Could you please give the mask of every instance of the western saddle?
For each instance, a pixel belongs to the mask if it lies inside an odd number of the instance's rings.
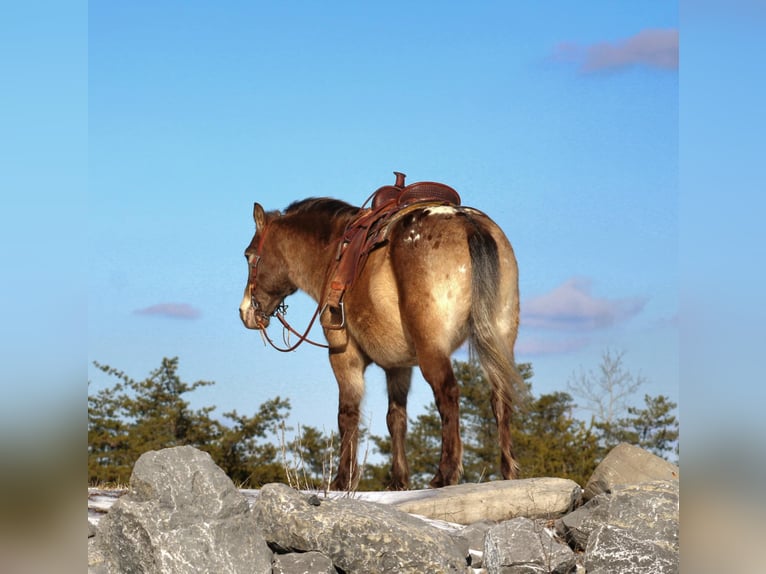
[[[330,272],[324,307],[329,313],[322,313],[320,320],[323,326],[330,329],[341,329],[345,327],[345,314],[343,297],[360,273],[370,253],[387,242],[387,229],[394,217],[410,206],[420,206],[424,204],[441,205],[461,205],[460,197],[456,190],[442,183],[423,181],[404,186],[406,174],[399,172],[394,172],[396,179],[394,185],[381,186],[365,202],[365,206],[371,198],[371,207],[360,209],[359,213],[347,226],[339,244],[334,264]]]

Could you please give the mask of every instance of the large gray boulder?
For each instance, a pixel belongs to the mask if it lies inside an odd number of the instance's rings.
[[[253,507],[253,517],[255,524],[272,546],[282,551],[306,552],[317,551],[329,557],[335,566],[347,573],[438,573],[467,572],[466,556],[448,533],[434,527],[417,518],[390,507],[370,502],[350,499],[321,499],[317,496],[301,493],[283,484],[270,484],[263,487]]]
[[[539,573],[566,574],[572,571],[576,566],[576,555],[569,546],[557,539],[554,532],[546,526],[544,521],[520,517],[504,522],[489,529],[484,540],[484,566],[489,574],[516,574]]]
[[[177,447],[144,453],[135,464],[128,493],[117,500],[98,524],[97,544],[108,572],[124,574],[133,572],[167,574],[198,572],[271,574],[272,553],[261,535],[252,527],[249,505],[244,497],[208,454],[191,447]]]
[[[602,493],[608,493],[617,486],[629,484],[637,484],[654,481],[679,481],[679,467],[637,446],[625,443],[621,443],[612,449],[596,468],[589,479],[583,491],[583,500],[587,501]]]
[[[584,564],[589,574],[597,573],[618,572],[629,574],[650,573],[658,574],[678,572],[679,489],[677,481],[658,481],[617,487],[610,493],[600,494],[580,508],[556,521],[556,529],[569,543],[573,548],[584,551]]]

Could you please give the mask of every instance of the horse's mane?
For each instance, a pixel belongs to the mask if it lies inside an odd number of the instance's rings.
[[[307,213],[314,214],[329,218],[333,218],[345,215],[353,215],[359,212],[360,208],[353,206],[346,202],[337,199],[324,197],[318,198],[309,198],[293,202],[285,209],[285,214],[294,214]]]

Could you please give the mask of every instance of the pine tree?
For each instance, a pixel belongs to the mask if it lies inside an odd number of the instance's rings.
[[[629,442],[647,450],[669,461],[671,453],[675,453],[677,461],[679,430],[679,424],[677,418],[671,413],[678,405],[663,395],[653,397],[647,394],[644,397],[645,408],[628,407],[628,416],[620,420],[614,433],[616,442]]]
[[[240,486],[257,486],[269,482],[284,480],[284,471],[279,461],[273,439],[277,428],[289,412],[289,402],[278,397],[264,403],[253,416],[240,415],[235,410],[223,415],[234,424],[228,426],[213,418],[214,405],[193,411],[185,397],[196,389],[213,384],[202,380],[188,385],[178,375],[178,358],[163,358],[161,366],[143,380],[137,381],[115,368],[95,363],[100,370],[119,380],[115,385],[88,396],[88,483],[126,483],[139,456],[147,451],[182,445],[191,445],[209,452],[216,463]]]
[[[279,455],[276,439],[280,425],[286,420],[290,407],[289,400],[276,397],[261,404],[257,412],[252,416],[239,415],[236,410],[224,413],[225,417],[233,422],[232,426],[224,426],[223,431],[214,443],[203,450],[208,450],[215,461],[238,486],[255,488],[271,482],[285,482],[285,474]]]
[[[531,403],[528,410],[520,413],[512,426],[512,434],[520,464],[520,477],[525,478],[545,476],[568,478],[584,486],[597,463],[598,440],[591,428],[586,427],[583,422],[574,418],[572,414],[574,404],[570,395],[564,392],[555,392],[542,395]]]
[[[88,429],[89,481],[127,482],[134,463],[143,452],[174,446],[189,444],[204,448],[206,444],[221,434],[221,427],[208,416],[213,407],[192,411],[183,396],[199,388],[213,383],[200,381],[190,384],[184,383],[177,374],[178,358],[164,358],[160,367],[142,381],[136,381],[123,372],[108,366],[95,363],[100,370],[119,379],[119,383],[88,397],[89,411]]]

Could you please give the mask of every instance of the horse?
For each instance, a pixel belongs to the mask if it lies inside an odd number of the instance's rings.
[[[392,215],[385,225],[385,238],[371,249],[352,283],[342,295],[342,318],[338,323],[338,309],[326,304],[328,284],[348,227],[368,210],[333,198],[317,197],[294,202],[283,211],[266,211],[259,203],[254,203],[255,232],[244,253],[250,270],[239,312],[243,326],[264,332],[289,295],[301,290],[317,301],[330,362],[339,389],[338,422],[340,441],[339,465],[329,488],[342,491],[354,488],[360,477],[357,461],[360,409],[365,387],[364,372],[372,362],[384,369],[388,394],[387,426],[393,443],[389,489],[407,490],[410,476],[405,450],[407,403],[413,367],[417,366],[432,389],[442,425],[441,455],[431,488],[456,484],[462,474],[462,445],[459,428],[459,391],[450,356],[468,340],[491,386],[491,404],[497,425],[503,479],[517,478],[519,467],[513,452],[509,418],[523,384],[513,357],[519,319],[518,268],[513,248],[501,228],[479,209],[458,205],[420,201]]]

